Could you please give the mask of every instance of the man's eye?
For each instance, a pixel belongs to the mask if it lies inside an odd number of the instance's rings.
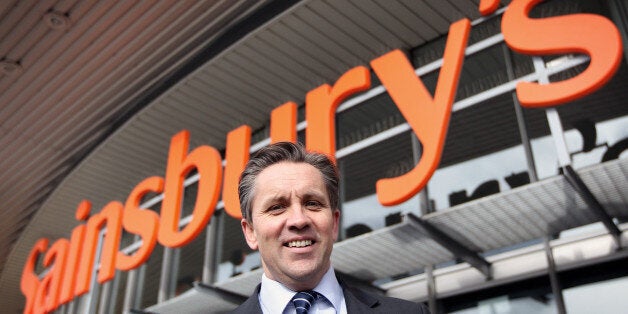
[[[282,204],[277,204],[270,206],[268,209],[268,211],[276,211],[284,209],[286,207]]]
[[[311,208],[318,208],[322,206],[321,202],[315,201],[310,200],[312,201],[307,201],[305,204],[306,207]]]

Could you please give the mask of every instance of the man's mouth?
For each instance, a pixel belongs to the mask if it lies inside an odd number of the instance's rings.
[[[283,246],[290,247],[295,247],[297,248],[311,246],[314,242],[311,240],[300,240],[296,241],[292,241],[288,242]]]

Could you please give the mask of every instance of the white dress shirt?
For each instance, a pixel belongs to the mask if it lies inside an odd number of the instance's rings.
[[[308,314],[347,314],[346,305],[342,288],[338,282],[332,267],[330,267],[314,290],[326,298],[317,298],[311,308],[309,309]],[[295,308],[291,301],[292,297],[298,292],[289,289],[280,283],[270,279],[263,273],[261,283],[261,287],[259,295],[259,300],[263,314],[295,314]]]

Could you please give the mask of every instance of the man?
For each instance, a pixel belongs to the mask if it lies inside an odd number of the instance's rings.
[[[253,295],[232,313],[409,313],[427,313],[426,308],[416,303],[367,293],[347,286],[336,278],[330,259],[333,245],[337,238],[339,225],[338,194],[338,172],[332,161],[324,155],[305,151],[301,145],[285,142],[264,147],[248,163],[240,178],[239,196],[243,217],[241,224],[247,243],[252,249],[260,252],[264,273],[260,284]]]

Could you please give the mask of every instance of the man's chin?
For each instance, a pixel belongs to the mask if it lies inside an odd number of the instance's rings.
[[[303,265],[293,265],[293,268],[290,268],[287,272],[288,274],[291,278],[303,280],[311,277],[316,275],[317,271],[317,267],[314,265],[310,265],[307,264]]]
[[[287,266],[285,274],[293,284],[301,286],[308,286],[312,284],[316,285],[326,271],[326,269],[323,271],[320,266],[313,263],[295,263],[291,265],[285,265]],[[306,287],[310,289],[315,287]]]

